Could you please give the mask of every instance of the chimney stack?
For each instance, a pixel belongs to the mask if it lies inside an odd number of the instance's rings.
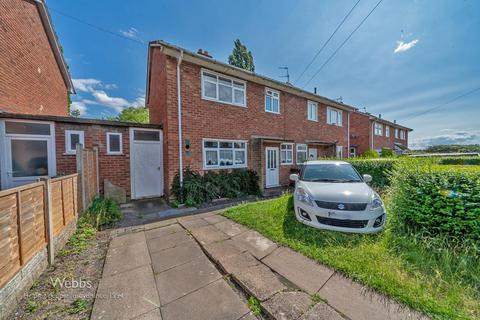
[[[207,50],[204,50],[200,48],[199,50],[198,48],[197,54],[202,55],[209,58],[212,58],[211,54],[210,56]]]
[[[394,120],[394,124],[396,124],[396,120]]]
[[[314,87],[314,94],[317,94],[317,87]]]
[[[382,115],[380,113],[379,116],[380,120],[382,117]]]

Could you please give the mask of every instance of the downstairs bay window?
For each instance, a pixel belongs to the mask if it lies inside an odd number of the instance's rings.
[[[204,139],[203,142],[203,153],[204,169],[217,169],[240,168],[247,167],[247,145],[246,141],[236,140],[226,140]]]

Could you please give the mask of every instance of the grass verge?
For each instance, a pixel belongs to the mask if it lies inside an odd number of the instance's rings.
[[[411,236],[398,234],[393,231],[388,220],[386,228],[382,233],[374,235],[357,235],[317,230],[299,223],[294,216],[292,196],[288,194],[276,199],[247,204],[231,208],[224,213],[225,216],[259,232],[277,243],[290,247],[319,262],[323,263],[372,288],[436,319],[480,319],[480,260],[475,249],[469,252],[449,248],[436,238],[429,241]]]

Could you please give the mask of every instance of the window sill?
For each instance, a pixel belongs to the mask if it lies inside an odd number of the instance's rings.
[[[123,153],[108,153],[107,151],[106,155],[111,156],[121,156],[125,154]]]
[[[284,166],[289,166],[293,165],[293,161],[292,163],[282,163],[279,165]]]
[[[245,105],[237,104],[233,103],[225,102],[211,98],[210,98],[203,96],[202,95],[202,100],[208,101],[210,102],[214,102],[220,104],[222,104],[230,106],[238,107],[243,108],[247,108],[247,107],[246,103]]]
[[[332,123],[326,123],[329,125],[337,127],[343,127],[343,125],[340,125]]]
[[[311,119],[306,119],[309,121],[313,122],[317,122],[318,123],[319,122],[317,118],[317,120]]]
[[[248,165],[244,165],[240,166],[225,166],[205,167],[204,165],[203,170],[218,170],[235,169],[248,168]]]
[[[70,155],[75,156],[76,154],[76,152],[65,152],[62,154],[66,156]]]
[[[265,113],[276,114],[277,115],[281,115],[281,113],[280,112],[276,112],[265,110]]]

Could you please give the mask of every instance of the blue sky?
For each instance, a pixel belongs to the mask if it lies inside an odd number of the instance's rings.
[[[128,105],[140,105],[144,102],[147,46],[115,35],[121,34],[125,37],[142,42],[160,39],[194,51],[201,48],[209,51],[215,59],[226,61],[232,49],[234,39],[239,38],[253,53],[257,72],[280,80],[283,72],[278,66],[289,66],[292,84],[302,87],[376,4],[379,0],[361,0],[344,24],[300,80],[296,79],[357,0],[289,1],[246,0],[242,1],[168,1],[151,0],[133,1],[93,0],[71,1],[49,0],[47,3],[78,93],[73,97],[75,107],[80,108],[84,117],[101,117],[113,115]],[[319,94],[334,99],[341,97],[344,102],[391,120],[395,120],[414,129],[411,138],[411,146],[445,143],[480,143],[480,90],[454,102],[424,114],[421,113],[474,89],[480,87],[480,45],[478,34],[480,27],[480,1],[438,0],[384,0],[337,54],[304,89],[313,90],[316,86]],[[95,25],[90,26],[77,20]]]

